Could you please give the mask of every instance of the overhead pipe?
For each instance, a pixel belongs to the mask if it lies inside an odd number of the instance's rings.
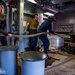
[[[58,9],[52,8],[45,8],[48,10],[53,12],[54,13],[58,13]]]
[[[48,5],[50,4],[46,5],[46,4],[42,2],[40,5],[38,4],[43,10],[45,10],[55,13],[55,14],[61,12],[62,13],[68,11],[75,11],[75,7],[74,9],[75,5],[75,3],[71,4],[73,3],[69,4],[64,4],[67,3],[67,0],[66,2],[64,0],[63,2],[59,4],[60,3],[56,4],[53,3],[53,5]],[[69,2],[71,1],[68,0],[68,1]],[[43,6],[41,6],[42,3]],[[73,0],[73,2],[74,2],[74,1]],[[57,7],[56,8],[56,6],[57,6]]]

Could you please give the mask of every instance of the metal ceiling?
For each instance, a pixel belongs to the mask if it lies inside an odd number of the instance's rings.
[[[49,10],[47,11],[51,11],[55,13],[56,13],[58,11],[59,12],[63,12],[65,9],[65,12],[69,10],[70,11],[71,11],[75,10],[74,6],[75,8],[75,0],[34,0],[37,1],[38,5],[39,6],[44,9]],[[54,12],[55,10],[56,12]]]
[[[63,2],[74,1],[75,3],[75,0],[36,0],[34,1],[41,2],[39,1],[46,2],[50,2],[48,3],[52,2],[54,4],[62,4]],[[5,2],[9,0],[1,0]]]
[[[75,2],[75,0],[34,0],[38,2],[38,3],[42,2],[40,3],[46,3],[44,4],[48,3],[49,5],[49,3],[56,4],[62,4],[62,3],[71,1]]]
[[[64,2],[73,1],[75,0],[53,0],[51,1],[55,4],[62,4]]]
[[[75,10],[74,6],[75,8],[75,0],[35,0],[37,3],[37,5],[45,10],[48,10],[49,12],[49,10],[55,13],[56,13],[58,10],[58,12],[65,11],[69,11],[67,10],[71,11]],[[2,1],[7,2],[9,0],[4,0]],[[55,11],[56,11],[56,12],[55,12]]]
[[[1,0],[5,2],[8,0]]]

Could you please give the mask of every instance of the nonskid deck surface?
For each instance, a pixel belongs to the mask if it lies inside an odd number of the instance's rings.
[[[50,56],[54,58],[59,59],[61,61],[53,60],[51,65],[49,65],[49,62],[52,60],[49,61],[48,59],[47,62],[45,71],[45,75],[75,75],[75,55],[69,54],[65,52],[60,52],[62,53],[55,53],[57,54],[51,53],[49,53],[49,57]]]

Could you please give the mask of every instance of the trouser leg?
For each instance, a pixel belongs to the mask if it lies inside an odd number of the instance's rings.
[[[34,37],[30,38],[30,49],[36,50],[37,42],[37,37]]]
[[[36,50],[37,42],[37,37],[32,37],[28,40],[30,40],[29,43],[30,50]],[[30,36],[32,34],[36,34],[38,32],[35,30],[30,30],[29,32]]]
[[[6,46],[7,44],[7,40],[6,36],[1,36],[0,39],[2,46]]]
[[[44,53],[46,53],[46,55],[49,48],[49,41],[46,34],[42,35],[40,37],[41,41],[42,40],[44,47]]]

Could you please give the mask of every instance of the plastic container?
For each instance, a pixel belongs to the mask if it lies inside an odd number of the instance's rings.
[[[45,61],[47,57],[46,54],[45,54],[41,52],[35,51],[24,51],[26,52],[22,52],[20,55],[20,56],[22,60],[22,75],[44,75],[44,73]]]
[[[17,63],[17,51],[18,47],[16,46],[2,46],[0,47],[1,57],[1,69],[3,69],[4,70],[6,74],[4,75],[16,75],[17,73],[16,74],[17,67],[16,63],[17,65],[16,61]]]

